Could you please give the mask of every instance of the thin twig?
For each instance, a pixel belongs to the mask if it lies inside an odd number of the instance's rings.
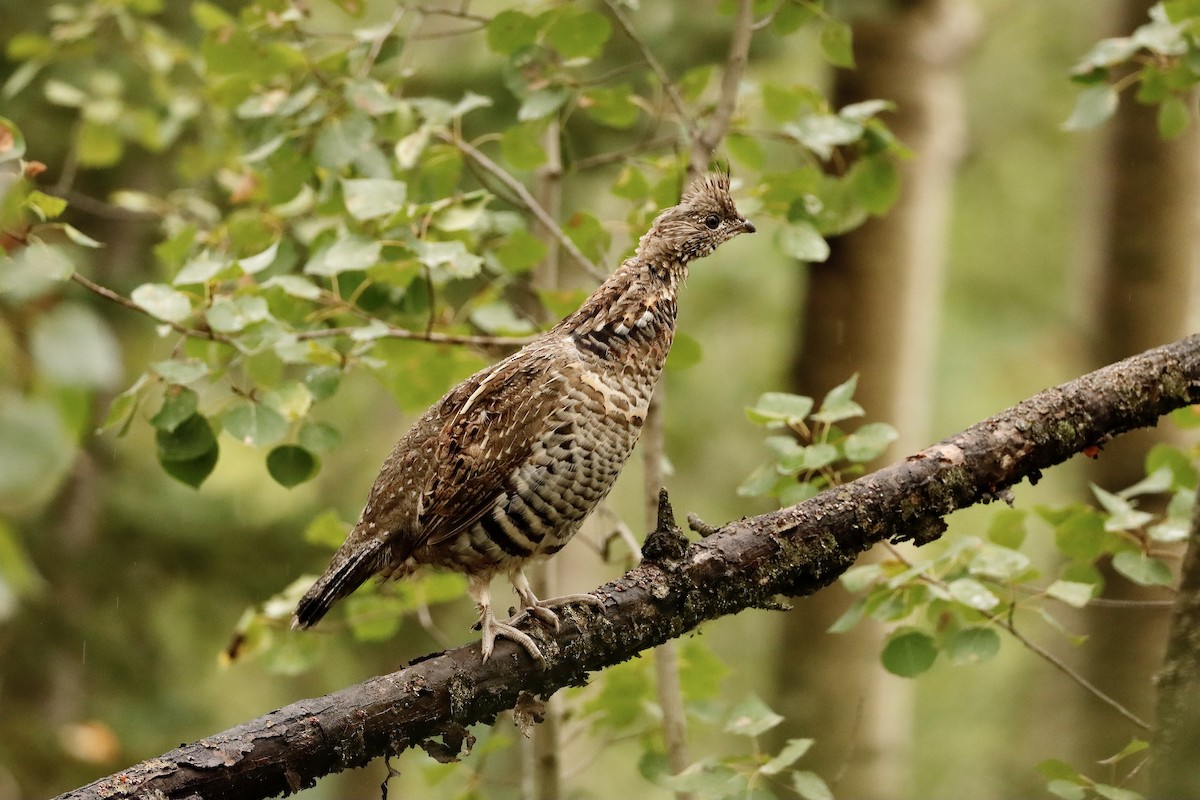
[[[173,330],[187,337],[232,344],[232,340],[225,336],[210,330],[197,328],[190,328],[175,322],[160,319],[132,300],[85,277],[77,272],[71,274],[72,280],[98,296],[151,318],[157,323],[167,325]]]
[[[372,42],[370,50],[360,68],[358,78],[363,79],[367,76],[378,58],[387,39],[394,34],[408,9],[407,5],[399,4],[386,26]]]
[[[450,334],[433,331],[419,331],[387,325],[380,333],[378,338],[388,338],[421,341],[432,343],[492,347],[520,347],[532,341],[534,336],[515,337],[462,334]],[[323,328],[299,331],[294,334],[298,340],[310,340],[345,336],[350,337],[366,329],[362,326],[349,326],[345,327]]]
[[[616,0],[605,0],[606,4],[619,26],[639,51],[647,64],[659,80],[671,103],[688,133],[690,139],[695,140],[698,134],[698,128],[675,84],[649,47],[635,29]]]
[[[748,55],[753,32],[752,0],[738,0],[725,68],[716,106],[702,134],[694,140],[690,161],[690,169],[697,174],[704,170],[711,155],[726,135],[737,103],[738,92],[748,60]]]
[[[649,139],[629,147],[581,158],[573,162],[572,169],[576,172],[583,172],[595,168],[625,161],[634,156],[668,147],[678,140],[673,136],[662,136]]]
[[[992,620],[1005,629],[1027,648],[1067,676],[1099,700],[1142,729],[1149,731],[1151,726],[1126,708],[1118,701],[1101,690],[1057,657],[1020,633],[1010,620],[999,617],[992,617]]]
[[[498,180],[518,197],[520,201],[554,237],[565,251],[594,279],[602,281],[607,277],[606,273],[583,254],[555,220],[541,206],[524,185],[482,152],[464,140],[446,131],[435,133],[439,139],[456,147],[478,165]]]
[[[420,332],[388,325],[380,332],[378,338],[388,338],[421,341],[432,343],[489,347],[520,347],[534,340],[534,336],[514,337],[426,332]],[[132,300],[108,288],[96,283],[76,272],[72,274],[71,279],[91,292],[118,305],[149,317],[159,324],[165,324],[178,333],[187,337],[230,344],[234,343],[230,337],[207,329],[187,327],[178,323],[160,319]],[[323,328],[295,332],[296,340],[310,340],[340,337],[351,337],[365,329],[362,325],[345,327]]]

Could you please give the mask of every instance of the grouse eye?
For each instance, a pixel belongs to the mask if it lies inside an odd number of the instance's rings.
[[[716,230],[720,224],[720,219],[718,215],[714,214],[709,214],[704,220],[705,226],[710,230]]]

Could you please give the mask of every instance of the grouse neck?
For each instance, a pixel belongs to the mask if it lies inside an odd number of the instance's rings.
[[[583,305],[555,327],[554,333],[571,337],[579,347],[601,357],[631,356],[636,352],[652,350],[656,353],[643,353],[655,360],[660,354],[663,358],[673,336],[677,309],[676,298],[680,283],[687,270],[681,263],[667,268],[654,265],[635,255],[627,261],[590,295]]]

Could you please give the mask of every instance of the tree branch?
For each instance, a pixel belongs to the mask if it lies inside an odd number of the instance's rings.
[[[550,665],[543,671],[510,641],[498,642],[492,660],[482,664],[478,642],[420,659],[407,667],[317,699],[304,700],[180,748],[62,796],[62,800],[144,796],[226,798],[258,798],[311,786],[323,775],[368,763],[378,756],[418,746],[441,755],[458,752],[469,736],[464,727],[492,719],[515,704],[522,692],[541,695],[588,682],[588,675],[685,633],[705,621],[771,603],[776,595],[808,595],[833,582],[864,551],[881,540],[931,542],[945,530],[944,516],[953,510],[995,498],[1002,490],[1118,433],[1153,424],[1168,411],[1200,402],[1200,334],[1133,357],[1044,392],[902,461],[795,506],[729,523],[674,558],[672,548],[654,548],[642,564],[594,592],[605,601],[603,611],[588,607],[565,609],[560,632],[531,629]]]

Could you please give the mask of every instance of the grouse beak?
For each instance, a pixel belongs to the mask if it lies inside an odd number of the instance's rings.
[[[751,222],[747,220],[742,220],[742,232],[749,233],[756,233],[756,228]]]

